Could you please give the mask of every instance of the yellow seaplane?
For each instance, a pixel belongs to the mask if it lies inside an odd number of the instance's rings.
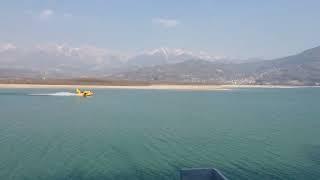
[[[81,90],[77,88],[76,91],[76,95],[79,96],[85,97],[90,96],[92,96],[94,93],[92,91],[84,90],[86,91],[81,91]]]

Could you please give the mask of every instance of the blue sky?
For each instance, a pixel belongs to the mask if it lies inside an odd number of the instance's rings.
[[[320,45],[319,33],[320,29],[320,0],[270,0],[266,1],[250,0],[198,0],[156,0],[73,0],[2,0],[0,4],[0,42],[7,42],[24,45],[44,43],[66,43],[74,45],[86,44],[116,50],[131,51],[161,47],[178,48],[184,48],[197,51],[202,50],[217,55],[244,58],[256,57],[271,58],[293,54],[302,50]]]

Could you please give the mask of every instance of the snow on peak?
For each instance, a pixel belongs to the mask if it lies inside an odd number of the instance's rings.
[[[17,48],[14,44],[10,43],[3,43],[5,44],[0,44],[0,52],[3,52],[17,49]]]
[[[210,61],[219,60],[224,58],[226,57],[220,56],[214,56],[204,51],[196,52],[180,48],[172,48],[160,47],[162,48],[153,49],[148,51],[144,51],[140,53],[139,52],[136,56],[146,55],[151,56],[161,55],[164,56],[168,61],[168,59],[177,57],[181,56],[185,56],[185,58],[196,59],[208,60]]]

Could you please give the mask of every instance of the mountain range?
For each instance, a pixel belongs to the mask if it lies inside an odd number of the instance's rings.
[[[194,59],[174,64],[162,65],[138,69],[139,70],[113,75],[113,78],[130,80],[170,82],[174,82],[216,84],[263,84],[286,85],[320,85],[320,46],[302,52],[298,54],[282,58],[241,63],[229,63],[214,61],[207,61],[199,59]]]
[[[208,53],[202,52],[197,52],[197,53],[182,49],[176,49],[162,48],[140,51],[142,52],[126,53],[116,52],[109,50],[92,46],[73,47],[63,44],[52,44],[38,45],[30,47],[18,47],[9,43],[0,45],[0,69],[19,69],[42,72],[49,76],[56,76],[60,74],[62,76],[77,76],[81,75],[88,76],[107,76],[113,73],[134,70],[139,68],[177,63],[192,59],[202,59],[210,61],[219,60],[223,58],[221,57],[210,56]]]
[[[302,52],[295,55],[269,60],[242,60],[210,55],[205,52],[195,52],[182,49],[161,48],[132,53],[123,53],[95,47],[91,46],[73,47],[67,45],[51,44],[28,47],[17,47],[16,45],[7,43],[8,44],[0,44],[0,78],[4,79],[9,78],[54,78],[95,77],[107,79],[171,83],[194,83],[217,84],[271,84],[294,85],[320,85],[320,46]]]

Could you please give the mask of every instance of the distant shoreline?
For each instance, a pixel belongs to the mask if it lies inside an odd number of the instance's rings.
[[[90,89],[130,89],[153,90],[191,90],[214,91],[219,91],[235,89],[240,88],[292,88],[315,87],[320,87],[318,86],[295,86],[273,85],[183,85],[161,84],[139,85],[66,85],[34,84],[0,84],[0,89],[73,89],[77,88]]]
[[[34,84],[0,84],[0,89],[11,89],[9,88],[16,89],[68,89],[73,89],[77,88],[88,89],[125,89],[156,90],[205,90],[209,91],[216,90],[229,90],[231,89],[223,85],[150,85],[98,85],[54,85]]]

